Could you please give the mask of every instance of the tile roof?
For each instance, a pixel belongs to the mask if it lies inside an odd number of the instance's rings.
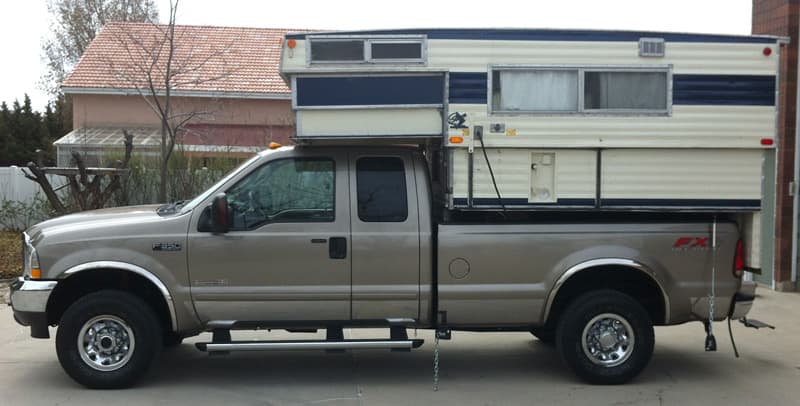
[[[251,93],[263,95],[289,96],[290,90],[279,75],[279,66],[282,41],[285,33],[309,30],[176,25],[173,69],[179,72],[173,79],[173,88],[180,92],[216,93]],[[73,71],[61,85],[68,92],[77,93],[91,89],[128,90],[146,86],[145,73],[151,70],[163,82],[167,49],[164,41],[167,25],[158,24],[113,22],[106,25],[90,44]],[[155,59],[154,68],[149,68]]]

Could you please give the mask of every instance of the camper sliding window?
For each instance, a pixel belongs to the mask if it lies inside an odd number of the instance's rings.
[[[668,114],[670,110],[670,95],[669,88],[670,72],[668,67],[650,68],[632,68],[628,67],[614,68],[562,67],[495,67],[491,72],[491,113],[559,113],[612,114],[616,113],[643,114]]]
[[[425,38],[420,36],[410,37],[399,37],[395,36],[362,38],[363,37],[338,37],[327,36],[323,37],[309,37],[308,64],[334,64],[349,63],[353,64],[372,63],[408,63],[419,64],[425,62]]]

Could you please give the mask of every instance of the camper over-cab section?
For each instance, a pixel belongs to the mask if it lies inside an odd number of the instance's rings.
[[[496,29],[430,29],[294,34],[286,35],[280,71],[292,86],[298,141],[374,140],[442,146],[446,206],[451,209],[523,209],[686,210],[759,212],[761,205],[763,151],[775,148],[778,70],[782,39],[775,37],[636,32]]]

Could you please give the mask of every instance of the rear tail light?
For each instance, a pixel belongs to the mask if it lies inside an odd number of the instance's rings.
[[[737,278],[741,278],[742,275],[745,268],[745,262],[744,247],[742,241],[738,240],[736,244],[735,254],[734,258],[733,275]]]

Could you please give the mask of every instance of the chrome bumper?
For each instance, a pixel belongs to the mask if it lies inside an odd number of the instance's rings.
[[[729,314],[729,318],[734,319],[740,319],[746,317],[752,306],[755,298],[756,282],[750,281],[743,281],[740,290],[735,294],[731,304],[731,308]]]
[[[57,281],[42,281],[28,280],[20,277],[10,284],[10,304],[14,311],[27,312],[39,312],[44,313],[51,293],[57,284]]]
[[[13,309],[14,319],[20,324],[24,326],[30,326],[31,336],[37,338],[49,338],[48,322],[46,310],[48,301],[53,290],[57,284],[57,281],[46,281],[26,280],[22,276],[10,284],[10,305]]]

